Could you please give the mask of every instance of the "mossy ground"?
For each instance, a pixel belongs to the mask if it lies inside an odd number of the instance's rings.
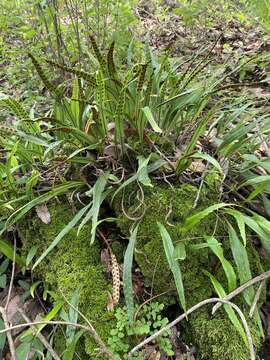
[[[80,291],[79,307],[81,312],[92,322],[97,331],[105,342],[114,323],[112,313],[107,312],[107,307],[108,291],[112,289],[106,278],[104,268],[100,261],[100,248],[97,242],[90,247],[91,230],[90,226],[86,225],[77,236],[77,229],[73,228],[62,240],[58,245],[41,263],[37,269],[36,275],[38,279],[43,279],[46,284],[50,287],[54,294],[55,298],[61,298],[61,292],[70,300],[76,289]],[[39,255],[46,249],[60,231],[64,228],[74,215],[72,214],[68,205],[62,204],[53,204],[48,206],[52,221],[47,225],[42,223],[40,219],[36,216],[30,217],[19,225],[19,230],[25,251],[29,251],[32,246],[39,244]],[[85,335],[85,352],[95,360],[97,353],[97,347],[89,336]]]
[[[157,225],[157,220],[165,225],[175,245],[181,242],[185,243],[187,250],[187,256],[185,260],[180,262],[185,292],[187,308],[215,294],[213,288],[208,277],[204,275],[203,270],[209,271],[221,282],[226,290],[227,282],[223,270],[214,254],[207,248],[194,252],[188,246],[205,242],[205,236],[213,235],[223,243],[225,257],[229,260],[233,260],[222,221],[213,214],[207,217],[186,234],[183,230],[183,224],[186,217],[209,206],[218,201],[218,195],[205,186],[200,195],[199,201],[194,211],[193,206],[198,190],[195,186],[183,185],[173,189],[167,186],[156,186],[152,189],[145,189],[145,214],[140,224],[135,251],[135,258],[145,278],[145,283],[153,289],[153,294],[158,294],[168,290],[168,297],[162,297],[162,301],[168,304],[177,301],[177,296],[172,275],[169,269],[163,248],[162,240]],[[187,341],[192,341],[199,351],[198,358],[205,360],[244,360],[250,357],[241,337],[228,318],[223,308],[212,318],[209,311],[205,308],[190,316],[189,320],[184,326],[184,336]],[[262,271],[259,259],[251,244],[248,247],[250,264],[254,276]],[[129,233],[130,222],[125,216],[121,216],[119,198],[115,203],[115,207],[120,216],[119,225],[123,233]],[[250,320],[249,324],[251,329],[255,346],[258,350],[261,342],[261,336],[256,321]],[[127,197],[124,193],[126,210],[130,213],[137,207],[133,204],[129,206]],[[241,308],[247,311],[245,304],[240,300]]]

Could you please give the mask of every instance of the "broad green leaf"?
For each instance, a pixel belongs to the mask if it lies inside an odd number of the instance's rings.
[[[237,314],[236,316],[234,309],[229,305],[225,305],[224,303],[224,308],[230,320],[243,339],[246,346],[248,347],[248,343],[247,341],[246,334],[242,325],[238,319]],[[222,286],[214,276],[208,272],[204,270],[203,271],[210,279],[213,285],[216,292],[221,299],[226,297],[226,293]]]
[[[137,225],[131,233],[131,234],[127,248],[124,256],[123,275],[123,288],[125,300],[127,308],[127,312],[129,320],[130,324],[131,323],[133,322],[134,306],[133,292],[132,279],[132,270],[133,258],[138,229],[139,225]]]
[[[174,248],[172,240],[168,232],[165,227],[161,223],[157,222],[162,239],[165,253],[169,267],[172,272],[174,279],[179,298],[182,307],[186,312],[186,304],[185,299],[184,288],[182,280],[182,276],[180,267],[178,263],[174,258]]]
[[[211,237],[207,237],[207,242],[210,248],[219,259],[222,265],[224,271],[226,275],[228,283],[228,288],[229,292],[233,291],[236,287],[236,276],[233,268],[230,262],[224,257],[222,245],[212,236]]]
[[[142,109],[142,110],[144,113],[149,123],[154,131],[158,133],[162,133],[162,129],[160,129],[160,128],[156,122],[152,113],[151,109],[147,106],[143,108]]]
[[[228,207],[226,206],[231,206],[232,204],[223,203],[219,203],[217,204],[211,205],[211,206],[187,218],[184,223],[184,231],[188,231],[190,230],[198,223],[207,216],[213,212],[221,208]]]

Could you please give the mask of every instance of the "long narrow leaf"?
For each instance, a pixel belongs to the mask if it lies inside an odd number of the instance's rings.
[[[165,252],[169,267],[172,272],[174,279],[179,298],[182,307],[186,312],[186,304],[185,299],[184,288],[182,280],[182,276],[180,267],[177,261],[175,260],[174,255],[174,248],[172,240],[168,232],[165,227],[161,223],[157,222],[162,239]]]
[[[132,323],[133,322],[134,306],[133,292],[132,279],[132,268],[133,258],[137,233],[139,225],[137,225],[131,233],[130,240],[129,238],[129,243],[124,256],[123,275],[123,288],[125,300],[127,308],[127,313],[129,318],[129,322]]]

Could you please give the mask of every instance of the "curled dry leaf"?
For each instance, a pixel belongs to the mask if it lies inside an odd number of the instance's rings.
[[[48,224],[51,222],[51,217],[48,208],[46,204],[40,204],[35,207],[37,215],[43,223]]]

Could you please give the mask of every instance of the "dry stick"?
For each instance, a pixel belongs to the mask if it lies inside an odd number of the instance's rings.
[[[13,256],[12,271],[11,276],[8,293],[6,302],[5,307],[0,307],[0,312],[2,316],[5,328],[9,328],[9,323],[7,315],[8,307],[10,301],[11,295],[14,280],[16,261],[15,263],[16,257],[16,238],[14,235],[14,243]],[[16,356],[15,346],[13,340],[11,332],[7,332],[7,336],[11,358],[13,360],[15,360]]]
[[[64,292],[60,291],[61,295],[64,299],[66,303],[84,319],[88,325],[89,329],[91,329],[91,333],[94,339],[99,346],[100,348],[101,353],[106,354],[110,359],[115,360],[116,360],[114,355],[108,350],[105,344],[100,337],[93,326],[89,320],[81,311],[68,301],[66,297],[63,293]],[[110,250],[110,247],[106,238],[106,241],[105,241],[109,248]],[[104,236],[102,233],[102,237]]]
[[[230,300],[248,288],[257,283],[261,281],[265,280],[270,277],[270,270],[266,272],[265,272],[254,278],[250,280],[233,291],[223,298],[225,300]],[[223,305],[221,304],[217,304],[213,307],[212,312],[213,315],[219,307]]]
[[[61,360],[61,359],[44,336],[43,336],[41,332],[40,332],[33,326],[34,325],[30,326],[32,330],[35,335],[49,352],[54,360]],[[18,312],[19,311],[21,315],[27,323],[30,323],[31,321],[22,310],[23,309],[18,308]]]
[[[239,307],[229,301],[218,298],[211,298],[202,301],[192,307],[184,313],[178,317],[170,323],[162,328],[154,334],[143,341],[136,346],[130,351],[128,355],[128,359],[132,359],[132,355],[147,344],[155,339],[159,336],[165,331],[167,331],[175,325],[186,318],[190,314],[205,305],[212,303],[221,302],[219,303],[230,305],[238,314],[241,320],[245,330],[248,342],[250,354],[250,360],[255,360],[256,358],[251,335],[248,325],[244,316],[242,312]]]
[[[256,307],[257,304],[259,300],[262,290],[265,285],[265,280],[261,282],[258,288],[252,303],[249,314],[249,317],[252,318],[254,314]]]

